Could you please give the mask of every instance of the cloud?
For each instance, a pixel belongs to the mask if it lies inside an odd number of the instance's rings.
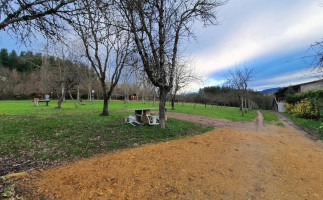
[[[195,44],[192,57],[195,59],[197,68],[207,74],[229,68],[241,63],[260,59],[270,55],[276,55],[283,54],[301,48],[305,51],[311,43],[321,38],[323,34],[323,22],[322,24],[323,15],[322,8],[318,6],[317,1],[296,1],[292,3],[270,1],[259,3],[259,1],[252,0],[244,1],[237,0],[231,2],[222,14],[223,21],[220,27],[211,29],[215,37],[212,37],[212,33],[202,33],[202,46]]]
[[[184,88],[178,93],[198,92],[200,88],[202,88],[212,86],[222,86],[225,82],[225,80],[207,79],[209,80],[206,80],[200,83],[196,82],[191,83],[191,84]]]
[[[254,85],[253,89],[256,90],[261,90],[270,88],[281,87],[285,87],[302,83],[309,82],[315,80],[319,79],[318,78],[323,76],[323,72],[320,72],[316,70],[312,70],[304,69],[306,70],[299,71],[292,73],[287,73],[269,78],[268,79],[258,80],[252,83],[252,85]]]

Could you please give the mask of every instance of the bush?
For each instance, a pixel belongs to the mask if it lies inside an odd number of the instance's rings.
[[[294,108],[294,104],[286,103],[285,106],[285,108],[290,114],[291,112]]]
[[[285,99],[287,103],[292,104],[294,104],[301,101],[302,97],[301,97],[297,95],[286,95]]]
[[[311,119],[316,119],[320,117],[320,113],[318,108],[316,107],[314,103],[313,103],[307,99],[303,99],[300,103],[296,103],[295,105],[291,104],[286,104],[285,107],[287,111],[296,117],[306,118]]]
[[[302,98],[296,95],[295,96],[295,92],[293,88],[291,87],[290,87],[288,88],[287,89],[284,94],[285,94],[285,101],[290,104],[294,104],[300,101],[301,99]]]

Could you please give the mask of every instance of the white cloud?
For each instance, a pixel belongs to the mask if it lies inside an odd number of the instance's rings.
[[[225,80],[207,79],[209,80],[206,80],[200,83],[196,82],[194,82],[189,85],[179,92],[181,93],[194,92],[198,92],[199,89],[204,87],[215,86],[222,86],[225,82]]]
[[[302,48],[306,48],[315,41],[321,39],[323,32],[323,22],[322,24],[323,14],[322,7],[319,7],[316,0],[309,1],[305,0],[291,3],[271,1],[259,3],[255,0],[242,1],[238,0],[232,2],[222,15],[224,19],[220,27],[210,29],[216,37],[212,37],[212,33],[201,33],[206,37],[202,47],[197,44],[193,48],[201,50],[192,54],[193,59],[195,59],[197,68],[201,71],[207,74],[234,66],[238,64],[270,55],[276,55],[298,49]],[[247,9],[241,14],[239,14],[239,9]],[[213,46],[209,45],[213,43]]]
[[[258,85],[255,87],[252,88],[256,90],[261,90],[270,88],[281,87],[286,87],[292,85],[308,82],[315,80],[319,79],[318,78],[323,76],[323,72],[305,69],[306,70],[299,71],[292,73],[279,75],[274,77],[262,80],[258,80],[252,83],[252,85]]]

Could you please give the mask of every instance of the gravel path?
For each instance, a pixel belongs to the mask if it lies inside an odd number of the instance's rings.
[[[321,141],[315,141],[307,137],[302,133],[287,124],[285,128],[264,124],[261,113],[257,111],[257,119],[252,122],[233,121],[193,115],[174,113],[168,113],[171,117],[215,126],[215,130],[204,134],[177,140],[155,144],[144,145],[140,147],[103,154],[62,166],[42,171],[35,171],[32,175],[19,183],[24,186],[26,199],[179,199],[268,199],[323,199],[323,145]]]

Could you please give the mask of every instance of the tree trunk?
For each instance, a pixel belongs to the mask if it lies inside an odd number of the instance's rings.
[[[66,90],[62,91],[62,96],[59,97],[57,107],[58,108],[60,109],[61,107],[61,105],[65,98],[65,91]]]
[[[70,91],[69,92],[70,97],[74,104],[77,109],[78,107],[74,100]]]
[[[196,107],[196,103],[195,101],[193,109],[197,108]]]
[[[173,97],[171,100],[171,104],[172,110],[175,110],[174,105],[174,101],[175,101]]]
[[[61,91],[62,89],[62,93],[63,101],[65,101],[65,95],[66,91],[65,93],[65,88],[63,84]]]
[[[164,88],[160,88],[160,92],[159,99],[160,103],[159,104],[159,119],[160,127],[164,129],[165,127],[165,109],[166,97],[167,93],[165,89]]]
[[[241,97],[241,108],[242,116],[244,116],[244,108],[243,105],[244,107],[244,103],[243,99],[245,98]]]
[[[80,95],[79,84],[77,87],[77,99],[79,102],[80,99]]]
[[[92,100],[91,97],[92,93],[91,95],[91,85],[89,85],[88,88],[88,100],[91,101]]]
[[[155,94],[153,97],[153,108],[155,105]]]
[[[106,95],[104,95],[104,103],[102,115],[104,116],[108,116],[109,115],[108,110],[109,97]]]
[[[124,94],[124,107],[127,107],[127,96],[128,95]]]

